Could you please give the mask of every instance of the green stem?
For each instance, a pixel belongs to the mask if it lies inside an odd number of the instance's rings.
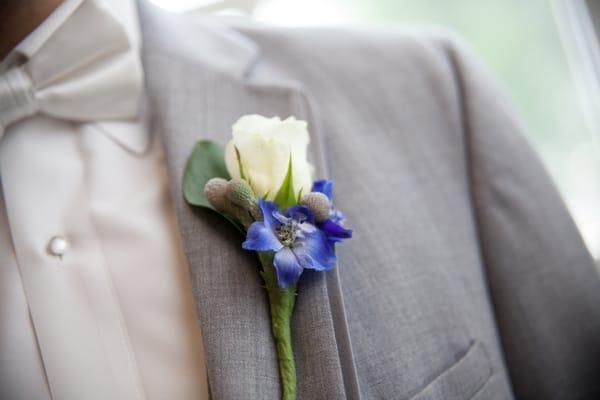
[[[259,257],[263,266],[261,273],[265,283],[270,305],[271,325],[272,331],[276,346],[278,359],[281,382],[282,400],[295,400],[297,389],[296,373],[291,334],[291,318],[294,306],[296,293],[296,285],[283,289],[278,286],[275,270],[272,263],[272,255],[263,253],[259,253]]]

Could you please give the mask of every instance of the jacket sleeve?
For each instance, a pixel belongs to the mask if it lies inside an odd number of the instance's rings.
[[[461,106],[471,191],[483,258],[498,329],[515,396],[521,399],[585,399],[600,398],[600,281],[596,267],[552,181],[524,137],[524,130],[501,92],[487,73],[474,59],[463,45],[454,40],[442,40],[442,45],[451,62],[455,74]]]

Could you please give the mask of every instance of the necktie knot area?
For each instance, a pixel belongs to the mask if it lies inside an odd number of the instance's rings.
[[[39,107],[35,97],[33,86],[31,80],[25,71],[19,67],[13,67],[0,76],[0,133],[4,130],[11,124],[35,114],[39,111]]]

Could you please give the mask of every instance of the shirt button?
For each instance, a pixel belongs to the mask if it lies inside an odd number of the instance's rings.
[[[50,239],[47,247],[49,254],[60,257],[66,253],[68,246],[68,242],[64,237],[60,236],[55,236]]]

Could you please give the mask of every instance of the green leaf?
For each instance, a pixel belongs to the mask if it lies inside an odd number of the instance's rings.
[[[235,151],[237,160],[238,162],[240,178],[244,180],[247,180],[243,166],[241,159],[241,156],[238,148],[236,147],[238,146],[234,146]]]
[[[214,210],[204,195],[204,187],[207,181],[215,177],[221,177],[229,180],[230,177],[225,165],[224,156],[224,149],[218,144],[212,141],[206,140],[200,140],[196,144],[189,157],[186,164],[183,176],[183,191],[185,200],[191,205],[203,207]]]
[[[288,167],[286,175],[279,190],[276,195],[274,200],[277,205],[283,210],[287,209],[290,206],[297,204],[297,200],[294,192],[292,170],[292,159],[290,154]]]
[[[184,198],[190,205],[209,209],[219,214],[230,222],[244,235],[245,231],[235,219],[228,215],[223,214],[214,209],[204,195],[204,187],[207,181],[215,177],[220,177],[229,180],[230,176],[226,168],[224,158],[224,149],[218,144],[212,141],[206,140],[200,140],[196,144],[186,163],[183,176],[183,186]]]

